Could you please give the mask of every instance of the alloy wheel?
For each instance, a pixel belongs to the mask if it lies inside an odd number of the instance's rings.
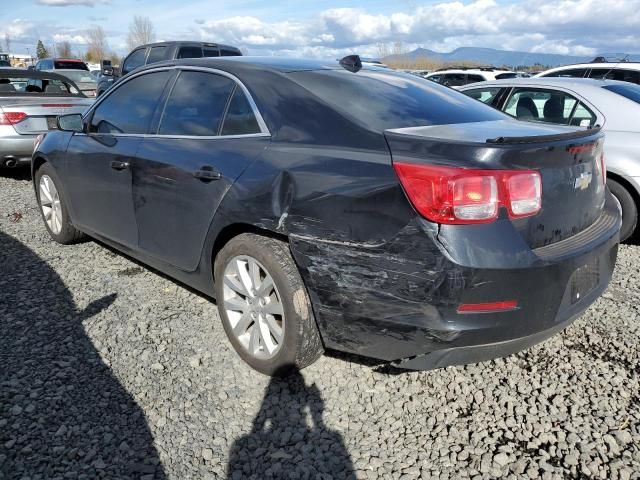
[[[263,265],[251,256],[241,255],[231,259],[225,267],[224,276],[224,308],[233,334],[246,351],[257,359],[272,359],[278,352],[284,340],[285,317],[280,295],[272,277]]]
[[[39,185],[39,190],[40,204],[44,218],[50,230],[56,235],[60,234],[62,227],[62,207],[58,191],[52,179],[47,175],[43,175],[40,180]]]

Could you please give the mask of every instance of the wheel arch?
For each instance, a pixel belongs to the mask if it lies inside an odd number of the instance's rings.
[[[213,265],[216,259],[218,254],[228,242],[237,236],[246,233],[251,233],[277,239],[289,243],[289,239],[287,235],[263,228],[252,224],[239,222],[240,223],[232,223],[225,226],[219,231],[214,240],[211,249],[211,267],[215,283],[215,277]]]
[[[625,188],[630,194],[633,198],[639,210],[640,210],[640,193],[634,185],[627,179],[623,176],[609,170],[607,172],[607,179],[610,179],[616,182]]]

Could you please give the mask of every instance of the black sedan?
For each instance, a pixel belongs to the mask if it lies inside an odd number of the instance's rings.
[[[36,146],[32,164],[35,189],[47,230],[55,241],[68,244],[90,235],[216,299],[226,334],[241,357],[255,369],[270,375],[310,365],[328,348],[374,357],[405,368],[424,369],[484,360],[516,352],[563,329],[601,294],[609,282],[615,262],[621,218],[618,205],[605,186],[602,134],[599,130],[521,123],[461,93],[411,75],[375,67],[362,68],[357,56],[334,62],[239,57],[174,61],[152,65],[127,76],[84,114],[58,117],[59,131],[51,132]]]

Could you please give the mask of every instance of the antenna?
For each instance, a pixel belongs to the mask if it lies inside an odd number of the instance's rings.
[[[347,70],[353,73],[359,72],[362,68],[362,63],[360,57],[357,55],[350,55],[342,58],[339,62],[340,65]]]
[[[602,79],[604,80],[608,79],[606,77],[621,63],[627,62],[629,57],[629,54],[625,55],[625,56],[618,60],[618,62],[609,69],[605,74]]]

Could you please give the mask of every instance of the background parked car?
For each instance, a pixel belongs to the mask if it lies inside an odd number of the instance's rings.
[[[276,374],[313,363],[326,347],[382,359],[407,368],[432,368],[504,356],[543,340],[566,326],[601,294],[610,280],[617,252],[620,211],[605,185],[601,151],[603,135],[600,131],[520,122],[448,88],[411,75],[380,68],[360,68],[360,59],[350,57],[333,66],[327,61],[237,57],[232,59],[180,60],[142,68],[126,76],[84,114],[59,117],[61,130],[47,135],[34,153],[32,169],[43,220],[53,240],[70,244],[86,232],[215,298],[228,339],[242,358],[261,373]]]
[[[606,133],[605,152],[609,188],[619,201],[623,211],[622,241],[629,239],[637,229],[640,204],[640,86],[624,82],[605,80],[545,77],[541,78],[517,79],[488,82],[460,88],[462,92],[522,120],[586,127],[600,125]]]
[[[40,72],[31,70],[11,69],[0,70],[0,167],[14,167],[20,164],[30,164],[34,141],[37,135],[57,128],[56,117],[62,114],[84,112],[93,101],[84,96],[73,82],[67,78],[51,72]]]
[[[68,78],[76,84],[83,94],[89,97],[95,97],[97,92],[97,86],[98,82],[94,75],[92,75],[90,71],[71,69],[57,69],[55,72]]]
[[[89,69],[87,65],[83,60],[76,59],[52,58],[48,58],[39,60],[35,65],[34,69],[41,71],[54,71],[59,69],[70,70],[68,69],[80,70],[84,70],[88,71]]]
[[[179,41],[171,41],[169,42],[161,42],[143,45],[131,51],[123,61],[121,71],[121,76],[125,75],[139,67],[158,62],[168,60],[190,58],[238,56],[243,55],[238,48],[232,46],[207,42]],[[100,95],[117,82],[119,75],[108,76],[104,75],[98,82],[98,90],[97,94]]]
[[[470,68],[464,67],[452,68],[448,68],[440,69],[425,76],[426,79],[454,88],[460,87],[472,83],[493,80],[503,78],[510,78],[517,74],[509,70],[491,67],[479,68]]]
[[[635,62],[615,61],[607,62],[602,58],[598,58],[590,63],[567,65],[550,69],[537,74],[536,77],[566,77],[603,79],[623,81],[640,84],[640,62]]]

